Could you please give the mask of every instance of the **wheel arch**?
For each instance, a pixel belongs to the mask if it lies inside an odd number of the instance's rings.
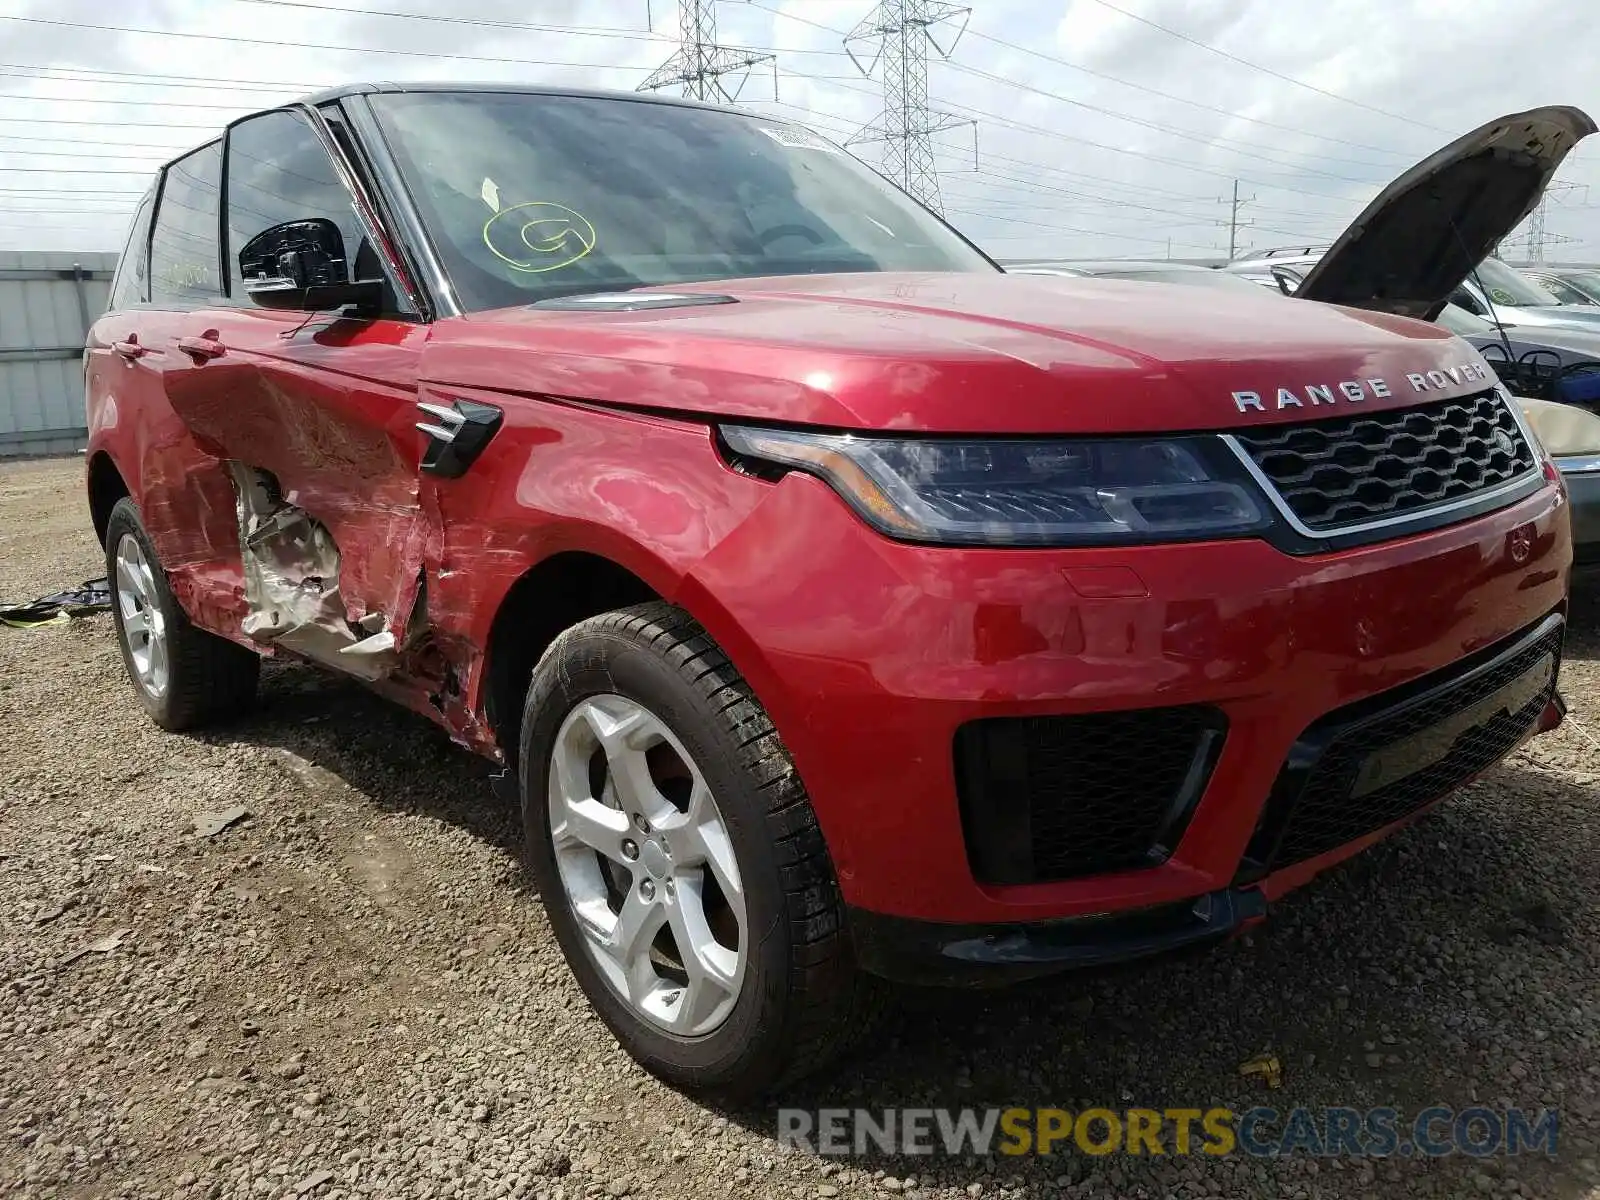
[[[508,768],[515,768],[523,700],[532,671],[558,634],[583,620],[624,606],[658,600],[675,604],[700,624],[759,693],[768,681],[758,646],[696,578],[629,546],[568,544],[529,564],[504,591],[489,622],[473,705],[489,728]]]
[[[86,486],[92,524],[98,541],[103,545],[112,509],[120,499],[131,496],[132,492],[120,469],[107,451],[99,449],[90,456],[86,471]]]
[[[479,688],[479,707],[509,768],[516,766],[521,710],[529,678],[544,652],[560,633],[581,621],[619,607],[664,598],[658,580],[653,584],[614,557],[589,550],[561,549],[528,566],[509,586],[499,601],[489,627]]]

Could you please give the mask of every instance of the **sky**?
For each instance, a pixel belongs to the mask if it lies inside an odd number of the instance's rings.
[[[1241,199],[1235,251],[1331,241],[1389,179],[1432,151],[1493,117],[1546,103],[1574,104],[1600,116],[1600,75],[1593,70],[1593,15],[1589,0],[972,0],[970,8],[926,0],[952,16],[932,29],[939,44],[928,48],[929,103],[952,126],[933,137],[945,218],[997,258],[1226,258],[1235,181]],[[366,79],[490,80],[633,90],[677,48],[678,13],[670,0],[147,0],[6,0],[0,12],[0,249],[119,250],[136,200],[156,168],[235,118],[334,84]],[[876,116],[884,103],[874,40],[844,37],[873,12],[873,0],[723,0],[717,7],[720,43],[777,54],[746,77],[737,99],[752,110],[801,122],[843,143]],[[1600,134],[1570,155],[1546,201],[1545,259],[1552,262],[1600,262]],[[882,146],[868,141],[851,149],[876,166]],[[1510,242],[1502,253],[1515,262],[1525,247]]]

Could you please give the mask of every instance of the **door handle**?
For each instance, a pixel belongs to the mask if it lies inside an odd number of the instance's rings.
[[[126,340],[112,342],[113,351],[130,362],[148,353],[148,349],[140,345],[136,334],[130,333]]]
[[[180,350],[187,354],[198,362],[208,361],[222,356],[227,349],[217,338],[217,331],[209,330],[199,336],[188,336],[179,338],[177,343]]]

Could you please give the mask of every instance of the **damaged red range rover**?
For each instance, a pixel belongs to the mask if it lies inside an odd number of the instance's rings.
[[[1458,234],[1410,291],[1370,264],[1371,304],[1340,307],[1114,281],[1007,275],[963,238],[824,138],[768,118],[630,95],[411,85],[349,87],[246,119],[164,169],[139,210],[107,312],[87,347],[88,493],[117,597],[116,626],[138,699],[160,725],[177,731],[242,710],[253,698],[262,654],[296,656],[361,678],[499,764],[522,805],[531,870],[571,970],[616,1037],[647,1067],[682,1087],[747,1095],[820,1065],[859,1029],[877,978],[979,984],[1141,956],[1224,937],[1261,918],[1273,898],[1409,820],[1561,716],[1557,684],[1572,544],[1560,478],[1482,358],[1422,316],[1533,203],[1590,120],[1572,108],[1510,116],[1431,163],[1427,196]]]

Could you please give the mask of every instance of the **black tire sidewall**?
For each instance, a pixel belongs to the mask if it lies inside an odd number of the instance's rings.
[[[790,943],[780,869],[755,782],[742,765],[733,733],[691,682],[659,652],[618,632],[576,630],[558,640],[534,674],[524,712],[520,762],[525,837],[533,876],[561,948],[588,1000],[619,1041],[644,1066],[674,1083],[724,1091],[747,1091],[740,1082],[775,1074],[788,1026]],[[560,880],[550,831],[547,784],[555,736],[569,712],[582,700],[601,694],[619,694],[644,706],[671,729],[711,787],[737,857],[746,906],[747,970],[741,995],[723,1025],[699,1038],[684,1038],[650,1024],[613,991],[595,963]]]
[[[107,573],[113,596],[113,619],[125,669],[134,691],[143,707],[158,724],[165,726],[170,722],[172,701],[177,689],[177,639],[181,637],[187,624],[187,617],[171,592],[163,567],[143,524],[139,510],[131,498],[122,498],[113,508],[106,526],[105,553]],[[167,641],[168,665],[168,685],[161,697],[153,697],[138,679],[123,621],[117,581],[117,551],[124,535],[130,535],[138,542],[150,568]]]

